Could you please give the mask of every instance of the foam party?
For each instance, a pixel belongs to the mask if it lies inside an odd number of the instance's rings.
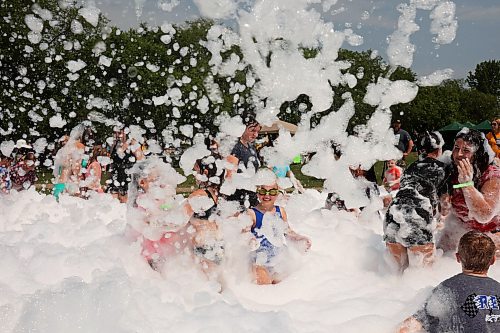
[[[500,210],[500,97],[481,88],[481,70],[500,72],[500,60],[482,62],[461,81],[453,66],[446,66],[461,40],[462,1],[414,0],[380,4],[337,0],[120,0],[40,0],[13,2],[2,0],[0,8],[2,25],[0,132],[0,332],[343,332],[500,332]],[[382,40],[373,37],[380,27]]]

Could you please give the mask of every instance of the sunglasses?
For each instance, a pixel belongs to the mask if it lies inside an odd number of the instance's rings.
[[[495,126],[497,126],[499,124],[494,122],[490,125]]]
[[[277,189],[273,189],[267,190],[263,188],[261,188],[257,190],[257,194],[262,195],[266,195],[275,196],[279,194],[279,190]]]

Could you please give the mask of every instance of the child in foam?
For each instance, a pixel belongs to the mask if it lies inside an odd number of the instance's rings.
[[[385,171],[384,176],[383,183],[385,184],[389,191],[396,191],[399,189],[400,185],[400,180],[402,173],[402,169],[398,166],[396,164],[396,160],[389,160],[388,162],[387,160],[387,165],[388,169]]]
[[[209,156],[196,161],[194,168],[195,172],[195,176],[199,189],[195,191],[189,196],[185,205],[185,210],[189,218],[189,222],[187,230],[192,233],[191,239],[192,251],[196,262],[198,263],[208,279],[217,280],[223,285],[220,267],[223,261],[225,254],[225,246],[221,231],[219,227],[217,219],[218,215],[219,191],[226,172],[223,166],[222,158],[215,149]],[[190,231],[194,229],[194,233]]]
[[[290,228],[285,209],[275,204],[279,190],[276,181],[268,185],[262,185],[257,190],[257,194],[259,202],[257,206],[251,208],[247,212],[251,219],[252,224],[249,230],[255,238],[257,248],[253,252],[253,271],[255,278],[256,284],[274,284],[280,282],[280,272],[276,271],[276,266],[282,257],[286,250],[286,241],[289,240],[302,243],[306,252],[311,247],[311,243],[310,239],[297,233]]]
[[[142,247],[142,254],[154,270],[160,270],[167,258],[181,252],[186,248],[188,236],[185,231],[186,220],[177,212],[183,210],[183,197],[176,194],[176,186],[186,179],[180,175],[168,164],[155,157],[151,157],[135,164],[130,171],[131,179],[128,190],[130,197],[127,210],[127,219],[129,226],[127,233],[129,238],[134,241],[140,240]]]
[[[80,191],[83,197],[88,197],[89,192],[103,193],[101,182],[102,174],[102,169],[101,165],[98,160],[98,157],[104,155],[104,148],[100,145],[95,145],[92,150],[91,154],[87,157],[82,160],[82,168],[80,186]]]
[[[441,196],[446,192],[446,186],[449,173],[445,163],[437,159],[441,156],[444,142],[439,132],[427,133],[420,143],[422,154],[419,160],[408,167],[402,177],[400,188],[394,199],[389,206],[384,223],[384,238],[388,249],[398,265],[400,271],[406,269],[409,264],[415,265],[430,265],[434,258],[434,234],[437,222],[435,218]]]

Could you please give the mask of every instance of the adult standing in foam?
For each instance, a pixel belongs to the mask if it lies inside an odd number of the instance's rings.
[[[500,167],[494,164],[494,155],[483,133],[475,130],[464,128],[456,135],[452,155],[452,174],[449,181],[449,195],[446,199],[444,206],[446,207],[446,203],[451,203],[451,210],[455,219],[451,218],[447,219],[441,240],[439,245],[445,250],[454,250],[461,235],[470,230],[475,230],[487,233],[494,241],[498,249],[500,249]]]
[[[112,160],[111,178],[111,182],[106,190],[121,202],[123,203],[127,202],[128,194],[128,186],[131,179],[127,171],[134,166],[135,161],[143,160],[144,156],[140,146],[135,140],[131,138],[127,140],[127,135],[124,127],[115,131],[114,141],[112,146],[110,156]]]
[[[245,130],[232,150],[231,155],[237,159],[238,169],[237,173],[242,173],[251,168],[255,172],[259,169],[260,163],[258,153],[254,145],[255,140],[258,136],[261,126],[257,121],[254,114],[248,113],[243,115],[243,122],[246,126]],[[254,206],[258,204],[257,196],[255,192],[243,189],[236,189],[236,191],[226,199],[232,201],[238,201],[242,207]]]
[[[401,178],[399,190],[387,211],[384,223],[384,238],[388,249],[398,264],[401,271],[407,268],[415,256],[422,257],[424,265],[432,264],[434,254],[434,231],[436,227],[435,215],[436,215],[441,196],[445,194],[449,171],[445,164],[438,160],[442,153],[443,140],[439,132],[427,132],[420,142],[422,154],[418,161],[409,166]]]
[[[414,143],[409,133],[401,128],[401,120],[396,120],[392,123],[392,127],[396,138],[397,145],[396,146],[403,154],[403,156],[399,163],[402,167],[406,166],[406,159],[413,149]]]
[[[481,232],[469,231],[460,240],[456,258],[462,267],[462,272],[444,281],[435,288],[422,309],[412,316],[405,320],[399,329],[399,333],[413,333],[426,331],[430,333],[451,332],[475,332],[479,333],[500,332],[500,283],[487,276],[489,268],[495,261],[495,246],[491,238]]]

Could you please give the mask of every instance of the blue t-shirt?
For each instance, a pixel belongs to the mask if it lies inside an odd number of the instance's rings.
[[[287,177],[287,173],[290,171],[290,167],[288,165],[286,166],[275,166],[273,167],[273,171],[276,175],[279,178],[283,178]]]

